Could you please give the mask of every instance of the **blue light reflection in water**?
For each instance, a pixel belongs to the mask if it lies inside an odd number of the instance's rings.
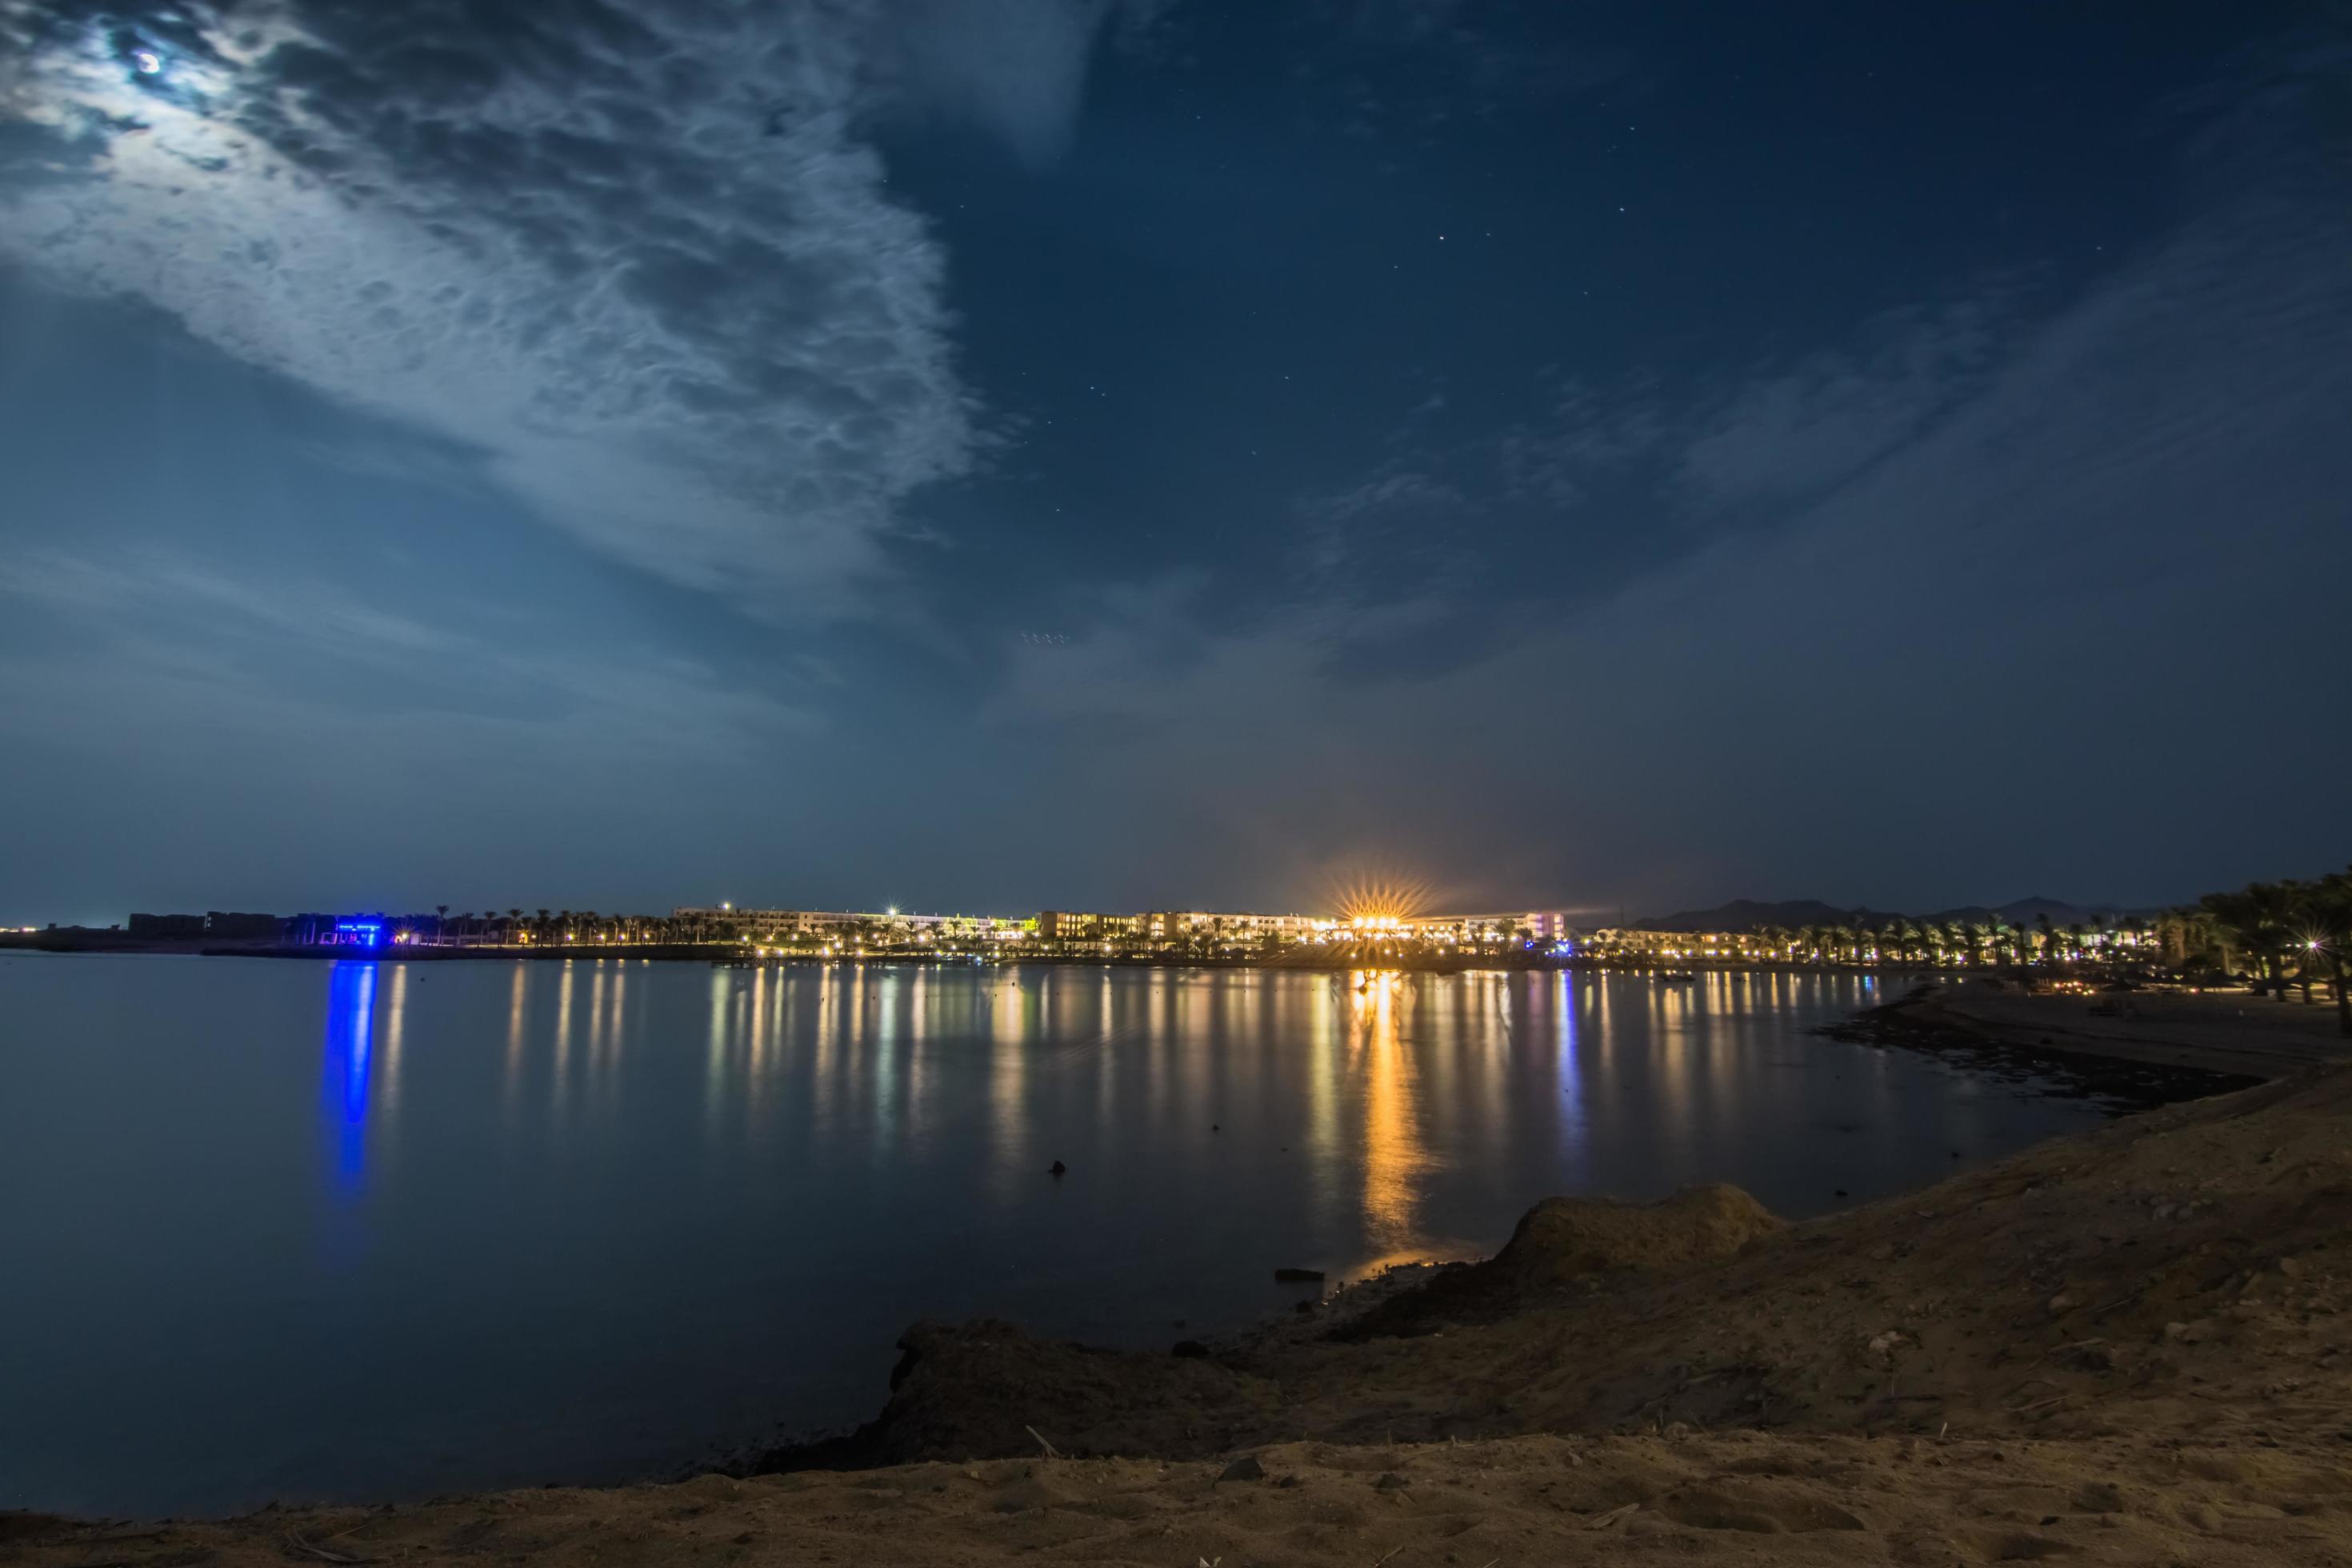
[[[357,1187],[364,1174],[364,1139],[370,1086],[374,996],[378,966],[373,963],[338,963],[331,968],[322,1079],[324,1107],[335,1140],[337,1173],[346,1187]]]

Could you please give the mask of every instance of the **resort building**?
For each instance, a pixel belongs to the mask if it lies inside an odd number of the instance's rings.
[[[724,904],[716,908],[681,907],[673,910],[672,921],[706,941],[733,941],[786,945],[893,946],[956,945],[1021,942],[1035,936],[1039,921],[1022,917],[906,913],[894,910],[876,912],[745,909]]]

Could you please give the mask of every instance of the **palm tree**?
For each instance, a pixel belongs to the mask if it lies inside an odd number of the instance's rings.
[[[2352,947],[2352,867],[2344,871],[2330,873],[2312,886],[2308,907],[2316,933],[2313,938],[2315,956],[2324,956],[2329,967],[2342,1036],[2352,1038],[2352,990],[2347,990],[2347,947]]]
[[[2283,885],[2252,883],[2242,891],[2209,894],[2200,900],[2200,907],[2214,919],[2215,933],[2222,948],[2224,970],[2233,967],[2233,948],[2242,948],[2254,960],[2259,988],[2284,990],[2281,962],[2294,904],[2292,894]]]

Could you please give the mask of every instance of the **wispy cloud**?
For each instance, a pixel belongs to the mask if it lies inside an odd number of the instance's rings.
[[[281,729],[364,715],[370,724],[402,715],[514,725],[500,750],[525,753],[561,734],[568,746],[600,735],[616,745],[664,744],[710,757],[823,728],[814,712],[726,679],[698,660],[611,639],[551,637],[545,628],[491,615],[486,635],[480,606],[448,605],[453,614],[430,617],[386,608],[311,578],[234,576],[186,556],[154,550],[97,558],[46,549],[0,562],[0,602],[12,602],[19,617],[37,612],[54,630],[37,646],[0,663],[0,682],[16,719],[37,734],[92,680],[145,693],[132,707],[145,710],[166,690],[184,708],[239,712]],[[833,683],[821,665],[804,672],[804,687]],[[117,725],[121,743],[139,744],[137,725]]]
[[[940,246],[922,217],[897,200],[865,129],[880,114],[922,111],[969,115],[1042,160],[1066,136],[1091,42],[1111,9],[1108,0],[878,1],[776,7],[577,0],[493,13],[292,0],[131,5],[106,14],[48,0],[0,0],[0,46],[14,56],[0,100],[0,251],[71,286],[152,300],[215,345],[358,406],[469,444],[518,494],[604,552],[781,616],[851,614],[905,497],[973,465],[976,409],[955,368]]]

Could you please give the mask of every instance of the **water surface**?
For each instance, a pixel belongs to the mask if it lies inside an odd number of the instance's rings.
[[[1286,1310],[1299,1290],[1271,1281],[1280,1265],[1355,1275],[1383,1260],[1491,1252],[1533,1198],[1561,1191],[1654,1198],[1688,1181],[1730,1180],[1791,1217],[1910,1187],[2098,1119],[2095,1109],[1915,1056],[1814,1037],[1808,1029],[1878,999],[1865,977],[1708,976],[1688,987],[1553,973],[1402,977],[1360,990],[1343,977],[1289,972],[860,966],[744,972],[636,962],[397,963],[0,954],[0,1506],[131,1514],[234,1510],[273,1499],[385,1500],[489,1486],[646,1476],[736,1443],[852,1424],[879,1408],[898,1331],[919,1317],[1003,1316],[1046,1332],[1153,1347]]]

